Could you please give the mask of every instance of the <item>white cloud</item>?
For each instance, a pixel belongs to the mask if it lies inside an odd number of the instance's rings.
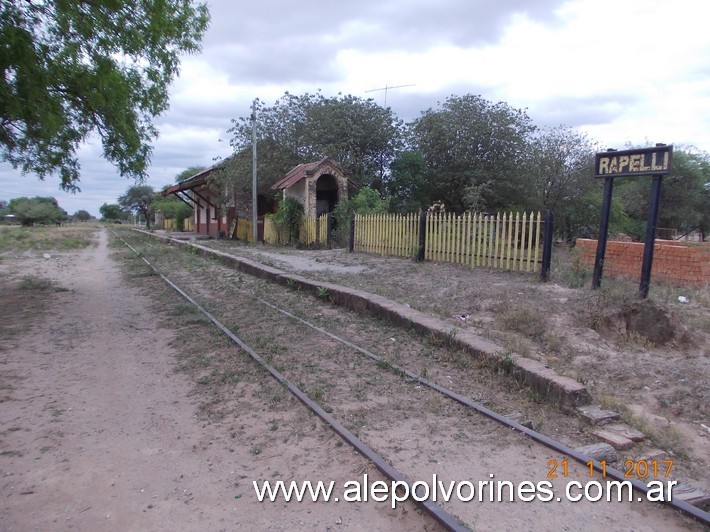
[[[602,98],[619,103],[611,114],[609,106],[599,107],[606,124],[593,120],[571,123],[610,145],[628,141],[637,145],[647,140],[697,144],[706,150],[710,149],[710,131],[702,123],[703,109],[707,117],[707,85],[706,81],[692,81],[708,64],[710,41],[704,28],[710,9],[707,3],[681,1],[672,5],[664,2],[613,2],[605,0],[569,3],[559,12],[563,25],[550,28],[524,19],[511,26],[492,57],[495,63],[509,66],[499,76],[504,85],[503,95],[506,100],[531,109],[531,115],[542,104],[574,98]],[[577,110],[570,108],[569,116],[574,117]]]
[[[671,4],[657,0],[500,0],[494,3],[483,0],[365,0],[354,2],[262,0],[247,10],[228,0],[211,1],[213,21],[204,43],[204,54],[184,58],[180,76],[171,89],[171,110],[156,121],[162,136],[155,142],[149,183],[156,188],[173,181],[175,175],[188,166],[207,165],[228,154],[231,119],[249,115],[251,103],[255,97],[270,105],[287,91],[295,95],[322,89],[325,94],[347,93],[384,103],[385,91],[365,92],[387,86],[416,85],[387,91],[387,103],[403,119],[410,120],[452,94],[475,93],[493,101],[505,101],[514,107],[525,108],[533,120],[542,125],[564,124],[580,128],[605,147],[622,147],[624,143],[673,142],[710,150],[710,38],[705,25],[710,18],[710,2],[677,0]],[[57,196],[62,206],[70,212],[83,208],[97,215],[99,204],[114,201],[131,184],[100,158],[100,143],[94,141],[81,150],[83,192],[75,197],[56,191],[56,179],[41,183],[0,164],[0,199],[38,193]]]

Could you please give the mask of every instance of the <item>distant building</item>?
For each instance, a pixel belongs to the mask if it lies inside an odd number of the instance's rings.
[[[194,211],[192,225],[193,231],[201,234],[213,236],[233,236],[228,233],[234,229],[237,218],[251,220],[252,203],[251,196],[247,197],[221,190],[217,188],[210,178],[216,171],[223,171],[222,163],[218,163],[161,192],[162,196],[174,195],[179,199],[192,207]],[[273,212],[275,208],[275,201],[261,194],[256,197],[259,220],[259,238],[262,238],[263,228],[263,215]]]
[[[252,202],[251,195],[246,196],[217,189],[209,177],[222,168],[222,164],[218,163],[161,192],[162,196],[174,195],[182,201],[190,205],[194,210],[192,227],[195,232],[212,236],[232,236],[231,232],[237,219],[252,220]],[[313,216],[332,211],[339,202],[348,199],[348,188],[354,184],[346,177],[341,167],[330,156],[315,162],[300,164],[293,168],[270,189],[282,191],[282,199],[292,197],[303,205],[305,214]],[[257,197],[257,210],[259,239],[263,238],[263,215],[275,212],[278,202],[260,193]]]
[[[183,181],[164,190],[159,194],[166,196],[173,194],[182,201],[193,207],[193,230],[202,234],[216,236],[227,233],[230,221],[225,208],[221,206],[220,193],[209,184],[208,178],[216,169],[218,164],[198,173]]]

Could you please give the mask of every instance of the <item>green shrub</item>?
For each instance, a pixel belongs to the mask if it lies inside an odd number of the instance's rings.
[[[575,248],[572,252],[572,261],[570,265],[562,269],[561,276],[564,283],[570,288],[581,288],[589,284],[591,277],[591,270],[581,259],[581,254],[580,250]]]
[[[277,230],[286,234],[289,242],[293,242],[298,240],[301,225],[304,213],[303,207],[298,201],[293,198],[287,198],[279,206],[277,211],[272,218]]]
[[[356,195],[344,201],[340,201],[334,210],[333,214],[335,225],[333,240],[340,245],[347,245],[351,220],[354,214],[367,214],[386,213],[389,211],[390,203],[389,199],[383,199],[378,191],[366,187],[359,190]]]

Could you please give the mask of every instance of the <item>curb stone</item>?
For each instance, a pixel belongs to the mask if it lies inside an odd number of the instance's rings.
[[[263,279],[314,293],[321,289],[327,289],[330,299],[333,303],[361,313],[369,313],[403,327],[412,328],[420,333],[431,335],[433,339],[447,343],[508,372],[521,384],[530,388],[542,397],[566,410],[591,403],[591,397],[586,386],[568,377],[560,375],[543,363],[515,354],[507,355],[504,348],[470,331],[455,326],[407,306],[378,295],[329,283],[317,281],[261,264],[251,259],[239,257],[192,242],[136,230],[140,232],[178,246],[187,246],[197,249],[200,255],[214,257],[226,265]]]

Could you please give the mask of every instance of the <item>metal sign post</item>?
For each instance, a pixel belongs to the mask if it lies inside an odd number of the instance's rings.
[[[596,289],[600,287],[603,270],[603,263],[606,250],[608,231],[608,227],[610,215],[610,207],[612,199],[613,185],[613,177],[605,177],[603,199],[601,208],[600,227],[598,241],[596,252],[595,263],[592,281],[592,288]]]
[[[252,121],[252,231],[253,245],[256,246],[258,238],[258,212],[257,189],[257,127],[256,104],[257,100],[254,100],[252,106],[251,123]]]
[[[661,192],[662,176],[670,173],[673,146],[658,144],[652,148],[620,151],[610,150],[596,154],[595,163],[595,177],[605,179],[604,195],[601,210],[600,228],[592,282],[592,290],[600,287],[607,241],[609,220],[614,178],[628,176],[653,176],[652,188],[649,209],[639,292],[642,298],[646,298],[649,290],[655,240],[655,236]]]
[[[641,277],[639,289],[640,294],[644,299],[648,296],[655,243],[655,237],[659,206],[661,193],[662,175],[654,175],[653,177],[647,224],[643,259]]]

